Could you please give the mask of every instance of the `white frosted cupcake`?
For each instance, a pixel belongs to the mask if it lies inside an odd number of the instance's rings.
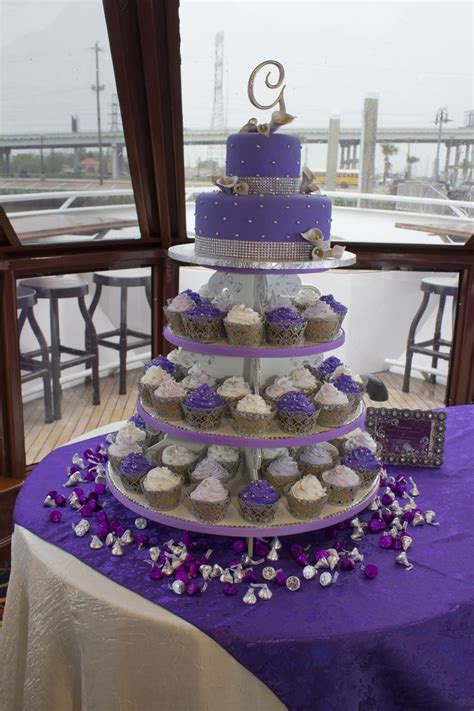
[[[189,468],[198,461],[201,456],[201,451],[194,451],[182,445],[168,445],[161,450],[160,457],[160,461],[162,465],[170,469],[175,473],[186,478]]]
[[[218,522],[224,518],[230,502],[230,495],[219,479],[212,477],[204,478],[188,495],[188,504],[191,511],[199,520],[212,523]]]
[[[239,304],[232,307],[224,319],[224,325],[229,343],[233,345],[248,347],[258,347],[261,343],[263,339],[264,327],[264,322],[262,316],[255,310],[242,304]]]
[[[308,396],[314,394],[318,388],[320,384],[317,378],[312,374],[308,368],[302,366],[295,369],[290,373],[289,377],[294,387]]]
[[[312,475],[306,475],[297,482],[293,484],[287,495],[288,506],[291,514],[300,519],[314,519],[321,513],[328,499],[328,494],[316,476]]]
[[[307,323],[306,336],[307,340],[318,343],[332,341],[337,337],[344,318],[347,312],[347,308],[335,300],[330,295],[321,297],[318,301],[304,310],[303,315]]]
[[[174,509],[179,503],[182,486],[182,478],[166,467],[155,467],[148,472],[142,481],[142,489],[144,494],[149,502],[154,508],[164,511]]]
[[[261,468],[263,473],[264,473],[269,464],[276,458],[289,455],[289,449],[284,447],[278,448],[261,448]]]
[[[364,447],[370,450],[372,454],[377,454],[379,450],[379,446],[367,431],[358,428],[345,437],[342,446],[343,453],[349,453],[353,449],[361,447]]]
[[[316,287],[308,286],[303,286],[297,293],[292,302],[295,307],[300,311],[304,311],[304,310],[318,301],[320,297],[320,292]]]
[[[108,457],[113,467],[118,470],[122,461],[128,454],[135,453],[142,453],[146,437],[146,432],[136,427],[132,423],[128,423],[117,432],[114,442],[108,447]]]
[[[297,461],[289,455],[285,455],[274,459],[267,467],[263,476],[280,494],[287,490],[300,478],[301,474]]]
[[[188,371],[187,375],[181,382],[182,386],[188,391],[192,391],[205,384],[214,387],[216,383],[216,379],[211,375],[202,369],[196,362]]]
[[[168,322],[173,332],[179,335],[184,335],[184,327],[182,319],[182,314],[194,308],[195,302],[186,292],[179,294],[168,302],[164,308],[164,312]]]
[[[271,407],[261,396],[254,394],[250,394],[239,400],[236,405],[231,405],[232,419],[232,425],[238,434],[242,434],[256,436],[266,432],[275,414],[274,410]]]
[[[238,448],[221,445],[210,445],[207,450],[206,456],[211,459],[215,460],[217,462],[227,470],[231,476],[234,476],[238,470],[240,462],[240,452]]]
[[[143,403],[151,407],[154,407],[154,393],[163,382],[172,380],[172,376],[160,367],[158,366],[151,366],[146,371],[141,378],[138,384],[138,389]]]
[[[324,383],[315,396],[314,401],[318,408],[318,414],[317,421],[321,426],[331,428],[341,426],[350,415],[351,405],[347,396],[330,383]]]
[[[323,483],[327,489],[329,497],[329,503],[335,505],[344,504],[352,502],[361,485],[361,481],[358,475],[349,467],[342,465],[337,466],[323,473],[322,478]]]
[[[273,407],[279,398],[283,395],[289,392],[296,391],[298,388],[293,383],[289,377],[281,376],[283,377],[276,377],[271,384],[266,387],[264,391],[264,397]]]
[[[182,402],[186,394],[186,390],[181,383],[176,382],[173,380],[168,380],[163,382],[154,392],[153,398],[154,402],[154,406],[159,417],[168,420],[179,420],[183,418]]]
[[[250,385],[246,382],[244,378],[239,376],[232,376],[225,379],[222,384],[218,387],[216,391],[219,396],[222,397],[228,406],[236,402],[243,397],[251,393]],[[230,409],[228,409],[228,414],[230,414]]]
[[[345,375],[348,376],[362,388],[365,391],[367,384],[367,378],[362,376],[358,373],[347,366],[343,364],[337,367],[329,377],[328,380],[332,381],[341,375]]]
[[[231,476],[228,470],[218,462],[208,456],[207,456],[190,469],[190,474],[189,474],[191,482],[197,483],[207,478],[214,478],[218,479],[223,483],[227,482]]]
[[[325,471],[331,468],[338,463],[339,457],[338,450],[334,446],[327,442],[321,442],[313,445],[309,445],[302,448],[299,453],[298,460],[301,470],[304,475],[313,475],[319,477]]]

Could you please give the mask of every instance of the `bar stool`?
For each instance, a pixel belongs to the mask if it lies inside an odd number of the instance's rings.
[[[432,368],[437,368],[438,359],[449,361],[451,353],[452,341],[441,338],[442,322],[447,297],[453,297],[453,315],[456,301],[458,279],[450,277],[430,277],[421,280],[420,288],[423,293],[422,301],[410,326],[407,343],[405,369],[402,391],[409,392],[413,354],[418,353],[432,357]],[[428,306],[431,294],[440,296],[433,338],[426,341],[415,343],[416,330]],[[432,384],[436,383],[436,375],[432,373],[429,379]],[[442,347],[447,348],[447,352],[441,352]]]
[[[49,358],[49,352],[46,340],[34,315],[33,308],[38,301],[34,290],[20,285],[17,289],[17,310],[20,311],[18,318],[18,339],[27,320],[39,345],[39,349],[20,354],[20,370],[29,372],[21,375],[21,383],[28,382],[37,378],[42,378],[43,382],[44,402],[44,423],[50,423],[54,421],[52,404],[51,383],[51,372]]]
[[[90,316],[85,303],[85,296],[89,290],[87,282],[75,277],[40,277],[23,280],[20,284],[33,289],[38,299],[48,299],[50,303],[51,344],[50,348],[53,401],[53,415],[56,420],[61,419],[61,394],[60,375],[62,370],[84,363],[90,363],[92,371],[92,384],[93,394],[92,403],[96,405],[100,404],[98,357],[97,337],[93,322]],[[85,324],[90,347],[83,350],[66,346],[61,343],[59,321],[59,312],[58,303],[59,299],[77,299],[79,309]],[[61,361],[61,354],[76,356],[72,359]]]
[[[150,269],[144,268],[98,272],[93,273],[93,281],[96,285],[95,293],[89,308],[89,315],[93,317],[101,296],[103,286],[120,288],[120,328],[97,334],[98,345],[118,351],[120,364],[119,375],[119,394],[126,394],[126,376],[127,352],[133,349],[146,346],[151,344],[151,335],[128,328],[127,313],[128,288],[144,287],[147,300],[151,309],[151,276]],[[119,336],[119,342],[107,340]],[[134,338],[134,342],[129,342],[128,337]]]

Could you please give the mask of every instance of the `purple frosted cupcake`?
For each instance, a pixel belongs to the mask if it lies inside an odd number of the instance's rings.
[[[355,471],[361,479],[363,485],[367,486],[373,482],[381,467],[381,463],[375,455],[366,447],[358,447],[353,449],[350,453],[346,455],[341,459],[341,463]]]
[[[202,299],[200,303],[195,304],[193,308],[183,313],[182,318],[186,337],[192,340],[208,343],[216,342],[220,337],[220,333],[223,322],[223,315],[220,309],[213,305],[211,301],[207,299]]]
[[[340,330],[342,323],[347,312],[347,307],[336,301],[332,295],[323,296],[314,304],[305,309],[303,315],[307,323],[306,336],[307,340],[317,343],[331,341],[335,340]]]
[[[206,384],[203,384],[186,396],[182,404],[183,408],[185,421],[192,427],[198,430],[211,430],[216,429],[220,425],[226,406],[224,399],[219,396],[213,388]]]
[[[271,344],[282,347],[288,347],[301,345],[304,339],[304,335],[306,328],[306,323],[303,317],[299,315],[295,308],[281,307],[266,312],[265,329],[267,341]]]
[[[331,381],[332,383],[338,390],[346,395],[351,406],[351,413],[355,413],[359,408],[359,406],[363,398],[364,392],[363,386],[360,385],[348,375],[344,374],[341,374]]]
[[[120,476],[126,490],[131,492],[138,493],[141,489],[141,481],[143,478],[153,466],[146,457],[138,453],[131,453],[124,458],[120,466]]]
[[[258,525],[269,523],[274,519],[277,510],[280,496],[277,491],[266,480],[256,480],[248,484],[245,488],[240,491],[238,498],[241,515],[247,521]]]
[[[162,355],[160,355],[144,364],[144,373],[151,367],[155,366],[160,368],[174,377],[176,376],[178,370],[178,366],[170,361],[169,359]]]
[[[316,425],[317,413],[316,405],[312,402],[302,393],[297,391],[293,391],[285,394],[280,397],[276,403],[277,415],[282,430],[294,434],[300,434],[309,432]]]
[[[196,303],[200,303],[201,299],[200,295],[190,290],[186,290],[170,300],[164,308],[164,312],[169,325],[174,333],[181,335],[184,335],[184,327],[182,317],[184,313],[194,308]]]
[[[343,365],[342,361],[335,356],[330,356],[324,360],[316,367],[311,369],[313,372],[319,379],[327,381],[330,380],[337,368]]]

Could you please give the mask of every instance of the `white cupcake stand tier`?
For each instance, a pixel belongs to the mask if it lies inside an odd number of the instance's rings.
[[[332,526],[356,515],[368,506],[376,496],[379,484],[379,476],[368,486],[361,488],[351,503],[342,505],[325,505],[319,516],[313,520],[296,519],[289,511],[282,496],[275,518],[271,523],[259,526],[245,521],[239,512],[238,492],[248,482],[259,478],[263,449],[277,447],[298,447],[339,438],[365,424],[365,408],[363,404],[355,415],[341,427],[330,429],[317,426],[307,434],[295,435],[284,432],[273,422],[263,437],[241,436],[227,419],[214,431],[198,431],[190,427],[183,421],[166,421],[157,417],[156,413],[138,399],[137,410],[149,427],[162,433],[162,439],[154,448],[161,448],[174,443],[185,443],[190,449],[201,450],[206,444],[219,444],[241,448],[241,470],[230,483],[231,503],[223,520],[215,523],[200,522],[190,511],[184,494],[178,507],[166,513],[153,509],[142,493],[132,493],[126,490],[116,472],[109,465],[108,482],[111,493],[128,508],[149,519],[171,527],[202,533],[227,536],[242,536],[247,538],[249,554],[253,555],[253,537],[299,534]],[[331,268],[349,266],[355,262],[355,254],[345,252],[340,260],[325,259],[320,261],[276,263],[202,258],[195,254],[194,244],[174,246],[169,251],[169,257],[180,262],[202,266],[216,270],[206,286],[206,296],[232,300],[262,311],[264,304],[276,295],[294,297],[301,289],[318,290],[311,286],[303,286],[297,274],[326,271]],[[237,367],[250,384],[254,392],[259,393],[270,375],[278,375],[304,364],[317,364],[324,354],[344,344],[345,333],[341,330],[336,339],[330,342],[316,343],[305,342],[302,346],[291,348],[272,347],[267,344],[257,348],[231,346],[224,340],[208,344],[197,342],[175,334],[168,326],[163,330],[166,340],[180,348],[178,361],[187,368],[194,363],[210,367],[216,377],[235,375]]]

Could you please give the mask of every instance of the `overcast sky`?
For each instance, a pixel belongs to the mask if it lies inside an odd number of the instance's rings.
[[[263,1],[223,0],[212,2],[181,0],[181,14],[184,120],[185,128],[209,127],[212,114],[214,79],[214,42],[217,31],[224,30],[224,109],[228,127],[238,127],[257,111],[249,105],[246,93],[248,74],[263,59],[277,58],[286,68],[286,101],[288,110],[299,117],[294,127],[326,126],[331,112],[339,112],[343,126],[359,126],[363,99],[369,92],[380,95],[379,126],[431,126],[439,106],[447,106],[454,126],[463,125],[465,111],[473,108],[473,3],[464,1],[446,0],[439,2],[412,0],[362,2],[358,0]],[[105,51],[101,55],[101,80],[107,87],[101,95],[105,127],[110,128],[110,105],[115,86],[101,0],[0,0],[1,113],[0,133],[70,131],[70,114],[78,114],[80,130],[96,130],[95,96],[89,87],[94,80],[94,56],[91,48],[97,39]],[[268,117],[264,112],[256,112],[261,121]],[[420,148],[421,159],[427,152]]]

